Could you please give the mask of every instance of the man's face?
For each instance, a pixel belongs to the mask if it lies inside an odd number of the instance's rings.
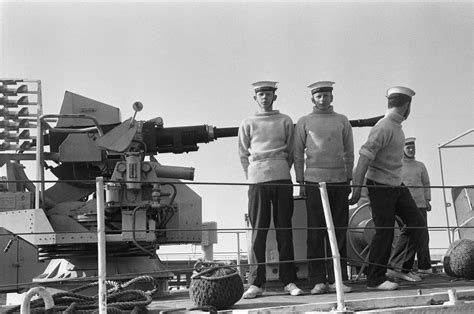
[[[406,106],[406,110],[404,115],[403,115],[405,119],[405,121],[408,117],[411,111],[411,102],[409,102]]]
[[[409,144],[404,146],[404,152],[406,156],[410,158],[414,158],[415,156],[416,151],[415,146],[414,144]]]
[[[254,98],[255,100],[258,104],[261,109],[266,110],[271,109],[274,101],[276,100],[276,96],[274,91],[260,91],[255,94]]]
[[[333,97],[332,92],[327,91],[325,92],[317,92],[313,94],[312,99],[313,103],[319,108],[325,108],[329,107],[333,100]]]

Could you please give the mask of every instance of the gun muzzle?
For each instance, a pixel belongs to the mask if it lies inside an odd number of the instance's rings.
[[[214,132],[214,137],[215,139],[229,137],[236,137],[238,134],[238,129],[237,127],[219,128],[215,127],[213,128]]]
[[[364,119],[351,120],[349,121],[352,127],[365,127],[374,126],[378,121],[384,117],[383,115],[374,117],[370,118]]]

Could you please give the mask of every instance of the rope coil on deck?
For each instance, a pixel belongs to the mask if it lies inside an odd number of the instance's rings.
[[[140,312],[146,312],[146,308],[152,301],[152,296],[156,291],[155,279],[150,276],[141,276],[133,279],[122,284],[114,281],[107,281],[106,284],[114,287],[107,291],[107,313],[130,313],[132,310]],[[97,311],[99,301],[97,295],[93,296],[88,296],[76,293],[78,292],[99,285],[96,281],[71,290],[67,292],[61,292],[52,296],[54,303],[54,308],[50,309],[56,312],[73,313],[92,313]],[[138,282],[152,282],[155,288],[149,291],[135,290],[122,290]],[[31,313],[45,313],[44,299],[37,299],[30,302]],[[18,313],[20,306],[8,309],[5,313]]]

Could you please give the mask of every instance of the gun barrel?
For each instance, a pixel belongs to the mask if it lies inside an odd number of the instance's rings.
[[[146,145],[148,152],[155,153],[173,153],[178,154],[186,152],[197,151],[198,147],[197,144],[202,143],[207,143],[214,140],[212,127],[205,125],[178,127],[171,127],[167,128],[159,127],[153,122],[146,122],[143,127],[143,140]]]
[[[221,128],[214,127],[214,137],[215,139],[227,137],[236,137],[238,134],[238,129],[237,127],[233,127]],[[374,126],[380,119],[384,117],[383,114],[382,116],[378,116],[370,118],[365,119],[361,119],[351,120],[349,121],[352,127],[367,127]]]
[[[349,121],[352,127],[363,127],[374,126],[378,121],[384,117],[383,115],[374,117],[370,118],[364,119],[351,120]]]
[[[237,127],[233,127],[221,128],[214,127],[214,137],[215,139],[229,137],[236,137],[238,134],[238,129]]]
[[[208,125],[204,125],[164,128],[159,126],[153,121],[148,121],[143,128],[144,142],[147,148],[147,152],[152,153],[172,153],[179,154],[198,150],[198,144],[203,143],[207,143],[216,139],[230,137],[236,137],[238,134],[238,127],[233,127],[219,128]],[[349,120],[350,124],[354,127],[365,127],[375,125],[383,116],[372,117],[372,118],[365,119]]]

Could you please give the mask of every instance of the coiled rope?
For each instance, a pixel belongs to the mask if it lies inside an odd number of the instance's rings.
[[[150,276],[139,276],[122,284],[115,281],[106,281],[106,286],[113,286],[107,292],[107,313],[115,313],[146,312],[146,308],[152,301],[152,296],[158,289],[155,279]],[[53,311],[68,313],[91,313],[96,312],[99,306],[98,296],[88,296],[76,293],[98,285],[98,282],[93,282],[65,292],[61,292],[52,296],[55,304]],[[153,283],[153,289],[149,291],[135,290],[123,290],[137,282],[149,282]],[[45,313],[45,307],[43,299],[37,299],[30,302],[31,313]],[[15,313],[19,312],[20,306],[16,306],[6,311],[6,313]]]

